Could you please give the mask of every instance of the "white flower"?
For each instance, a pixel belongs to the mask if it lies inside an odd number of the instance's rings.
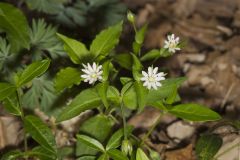
[[[174,34],[172,34],[167,36],[167,40],[164,41],[165,45],[164,43],[164,48],[168,49],[169,52],[174,53],[178,50],[180,50],[179,46],[178,48],[179,41],[179,37],[176,37],[176,39]]]
[[[93,84],[98,80],[102,80],[102,73],[103,73],[102,69],[102,65],[99,65],[99,66],[94,62],[92,66],[91,66],[88,62],[87,65],[83,64],[84,69],[81,70],[86,74],[81,75],[82,78],[84,78],[84,82],[89,82],[89,84]]]
[[[141,81],[145,82],[143,83],[143,87],[144,86],[148,88],[149,89],[153,88],[153,89],[157,90],[158,86],[159,87],[163,85],[159,82],[166,79],[165,78],[164,76],[166,75],[166,74],[162,72],[158,73],[158,67],[152,68],[154,67],[148,67],[148,72],[142,71],[143,78],[142,76]]]

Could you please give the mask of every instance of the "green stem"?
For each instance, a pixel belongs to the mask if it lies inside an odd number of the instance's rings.
[[[154,123],[148,131],[147,134],[145,134],[140,143],[140,146],[143,145],[143,144],[146,140],[151,134],[155,128],[159,123],[163,115],[163,114],[161,111],[160,114],[156,121]]]
[[[121,101],[121,111],[123,123],[124,136],[124,140],[128,139],[127,138],[126,125],[126,120],[124,112],[124,105],[122,99]]]
[[[21,92],[20,89],[17,89],[17,96],[20,108],[21,112],[21,118],[23,122],[24,120],[24,115],[25,117],[22,105],[21,93],[19,92]],[[24,134],[23,132],[24,136],[24,151],[26,152],[28,149],[27,138],[25,129],[23,129]]]
[[[217,156],[214,158],[216,159],[227,153],[236,147],[240,147],[240,143],[238,143],[228,148],[222,152]]]

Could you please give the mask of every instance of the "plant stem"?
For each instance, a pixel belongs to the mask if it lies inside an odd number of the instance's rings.
[[[228,148],[222,152],[217,156],[214,158],[216,159],[227,153],[236,147],[239,147],[240,145],[240,143],[238,143]]]
[[[124,112],[124,105],[122,99],[121,101],[121,111],[123,123],[124,136],[124,140],[128,139],[127,138],[126,127],[126,120]]]
[[[143,145],[143,144],[146,140],[151,134],[152,132],[159,123],[163,115],[163,114],[161,111],[160,114],[156,121],[154,123],[148,131],[147,134],[145,134],[140,143],[140,146]]]
[[[20,89],[17,89],[17,96],[19,104],[19,105],[21,112],[21,118],[23,122],[24,120],[24,113],[22,105],[22,101],[21,96]],[[23,128],[24,140],[24,151],[26,152],[28,149],[27,138],[25,128]]]

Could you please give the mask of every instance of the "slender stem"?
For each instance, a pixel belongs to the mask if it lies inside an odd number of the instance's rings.
[[[219,155],[214,158],[216,159],[227,153],[236,147],[239,147],[240,145],[240,143],[238,143],[228,148],[219,154],[217,154]]]
[[[124,137],[125,141],[127,139],[126,126],[126,120],[124,112],[124,105],[122,99],[121,102],[121,111],[123,123]]]
[[[156,121],[154,123],[148,131],[144,136],[141,141],[140,146],[143,145],[143,144],[153,131],[155,128],[159,123],[163,115],[163,114],[161,111],[160,114]]]
[[[17,89],[17,96],[20,108],[21,112],[21,118],[23,122],[24,120],[24,113],[22,105],[22,101],[21,96],[20,89]],[[24,136],[24,151],[26,152],[28,149],[27,138],[25,129],[23,129],[24,134],[23,132]]]

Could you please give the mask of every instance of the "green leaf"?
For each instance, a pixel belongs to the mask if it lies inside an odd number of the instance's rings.
[[[97,160],[109,160],[109,156],[105,153],[101,155]]]
[[[118,44],[120,35],[122,31],[122,23],[124,22],[121,22],[117,24],[106,29],[99,33],[93,41],[90,47],[90,52],[96,57],[100,55],[107,56],[114,47]]]
[[[160,55],[160,51],[156,49],[154,49],[150,51],[143,55],[140,59],[141,61],[145,61],[155,59],[159,57]]]
[[[70,119],[78,115],[82,112],[86,110],[91,109],[98,107],[101,103],[101,100],[97,93],[95,89],[87,89],[83,91],[80,94],[74,98],[70,105],[69,105],[65,108],[63,110],[57,118],[57,122],[58,122]]]
[[[65,36],[61,34],[57,33],[57,35],[64,43],[64,50],[66,51],[73,63],[77,64],[81,64],[81,63],[84,59],[88,58],[89,54],[89,52],[84,44],[78,41]]]
[[[135,56],[137,55],[131,54],[133,59],[133,63],[132,68],[133,76],[136,81],[140,81],[140,77],[143,75],[140,74],[140,70],[141,71],[143,67],[141,63],[137,57]]]
[[[106,150],[113,149],[114,149],[118,148],[121,144],[122,139],[124,135],[124,130],[122,129],[120,129],[114,133],[109,140],[106,147]],[[133,127],[129,126],[127,126],[126,129],[127,136],[129,136],[131,133],[133,129]]]
[[[126,53],[122,54],[116,54],[114,57],[114,61],[116,62],[122,67],[128,70],[131,70],[132,66],[132,56],[130,54]]]
[[[18,101],[17,95],[16,92],[14,93],[8,97],[3,100],[3,105],[6,110],[10,113],[17,116],[21,116],[21,112],[20,107]]]
[[[148,91],[143,85],[140,81],[135,81],[134,84],[135,90],[137,95],[138,111],[141,112],[144,108],[147,102]]]
[[[96,156],[83,156],[77,159],[78,160],[96,160]]]
[[[109,135],[114,124],[113,120],[107,116],[100,114],[99,114],[84,121],[80,128],[80,129],[79,133],[82,134],[87,135],[97,140],[102,143],[105,142],[106,139]],[[90,155],[96,155],[96,154],[98,151],[91,148],[87,146],[79,141],[77,141],[76,154],[77,156]]]
[[[147,24],[146,24],[138,31],[137,32],[135,36],[135,41],[139,44],[141,45],[143,43],[145,35],[147,28]]]
[[[149,155],[151,159],[152,160],[161,160],[161,158],[158,152],[155,151],[151,149],[149,149],[149,153],[150,151]]]
[[[193,121],[213,121],[221,119],[221,116],[217,113],[213,111],[207,107],[202,105],[196,104],[179,104],[181,105],[174,106],[173,109],[169,110],[170,113],[176,116],[186,120]]]
[[[7,83],[0,83],[0,101],[4,100],[6,98],[12,94],[16,91],[16,87],[14,85]]]
[[[108,155],[114,160],[128,160],[127,156],[126,156],[120,151],[116,149],[111,149],[107,151]]]
[[[28,66],[27,67],[21,74],[19,78],[19,81],[17,82],[17,86],[20,87],[25,84],[27,83],[36,77],[37,77],[43,74],[48,68],[50,64],[50,60],[46,59],[45,60],[39,61],[37,61],[33,63]]]
[[[176,84],[171,91],[173,92],[169,95],[169,98],[168,96],[165,102],[167,104],[173,104],[174,103],[176,99],[178,94],[177,91],[178,88]]]
[[[81,74],[79,70],[75,68],[69,67],[62,69],[57,73],[55,80],[55,87],[58,92],[59,92],[66,88],[71,88],[75,83],[75,85],[79,85],[80,84],[82,79],[81,78]]]
[[[112,127],[114,124],[113,120],[107,116],[100,114],[86,120],[80,127],[80,133],[86,134],[96,139],[101,142],[104,142],[109,135],[111,131]]]
[[[90,147],[100,151],[103,152],[105,152],[105,150],[102,144],[97,140],[88,136],[84,135],[77,135],[77,137],[78,141],[79,141],[85,144]]]
[[[141,148],[138,148],[137,151],[136,156],[136,160],[149,160],[149,159]]]
[[[108,81],[109,74],[112,68],[112,64],[111,64],[110,60],[106,60],[108,61],[104,62],[102,66],[103,66],[103,71],[102,78],[103,76],[103,81]]]
[[[125,106],[129,108],[130,109],[136,109],[138,105],[137,98],[137,96],[135,88],[133,82],[128,82],[130,83],[125,84],[123,88],[122,89],[121,93],[124,105]]]
[[[27,152],[27,155],[31,156],[35,156],[41,159],[42,160],[56,160],[56,155],[51,152],[48,152],[50,151],[45,149],[45,148],[39,146],[32,149],[32,150]]]
[[[12,151],[8,152],[1,157],[1,160],[16,160],[18,158],[23,157],[24,153],[21,152],[17,150],[16,151]]]
[[[57,118],[57,122],[58,122],[70,119],[78,115],[82,112],[86,110],[96,108],[100,105],[101,105],[101,99],[98,95],[98,94],[95,89],[87,89],[83,91],[77,96],[74,98],[70,105],[69,105],[65,108],[63,110]],[[119,95],[117,92],[117,90],[112,87],[109,87],[108,90],[107,94],[107,98],[112,101],[117,102],[119,101]]]
[[[160,87],[156,90],[150,90],[148,94],[147,100],[147,104],[151,106],[154,106],[153,103],[157,103],[156,102],[164,100],[166,98],[167,98],[172,95],[174,89],[175,90],[176,85],[178,88],[186,79],[185,77],[181,77],[179,78],[175,78],[169,79],[162,81],[161,80],[162,86]],[[176,99],[175,100],[176,102]]]
[[[29,28],[27,20],[23,13],[17,8],[7,3],[0,3],[0,29],[2,29],[7,33],[7,37],[11,44],[11,48],[13,52],[17,52],[22,48],[29,48],[29,40],[30,42],[29,33]]]
[[[107,82],[102,82],[104,83],[100,83],[95,87],[99,97],[101,98],[102,102],[107,109],[109,106],[109,104],[107,98],[107,93],[109,85],[109,83]]]
[[[56,154],[57,151],[56,146],[55,138],[52,133],[51,131],[46,124],[43,123],[38,117],[29,115],[24,118],[24,127],[28,133],[32,136],[32,138],[36,141],[43,147],[47,150],[54,154]]]
[[[199,159],[200,160],[212,160],[217,153],[218,151],[221,147],[223,142],[221,137],[220,137],[216,135],[204,135],[200,137],[201,138],[197,141],[196,148],[196,153]]]
[[[121,84],[124,85],[132,81],[133,81],[133,79],[129,77],[120,77]]]

